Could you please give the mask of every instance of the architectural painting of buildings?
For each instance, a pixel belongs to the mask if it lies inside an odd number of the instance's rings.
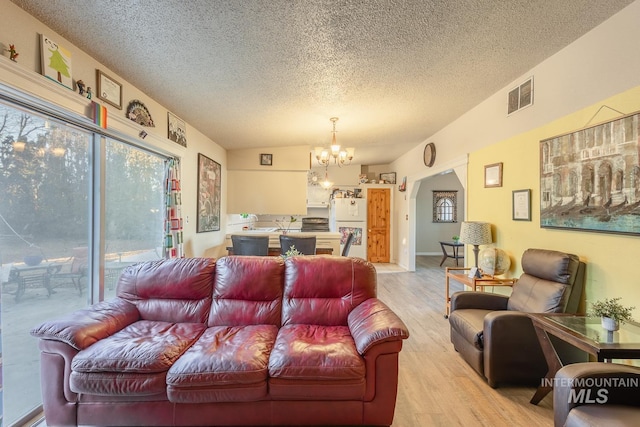
[[[619,233],[640,234],[640,217],[639,112],[618,119],[541,141],[540,147],[541,163],[541,199],[541,227],[576,229]]]

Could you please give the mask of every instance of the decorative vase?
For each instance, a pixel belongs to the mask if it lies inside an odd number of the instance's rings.
[[[620,325],[618,321],[614,319],[607,317],[601,317],[601,324],[604,329],[608,331],[616,331],[618,330]]]

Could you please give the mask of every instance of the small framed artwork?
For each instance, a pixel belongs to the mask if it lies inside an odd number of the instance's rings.
[[[272,154],[260,154],[260,165],[271,166],[272,166]]]
[[[396,173],[394,172],[390,172],[388,173],[380,173],[379,177],[380,181],[385,183],[394,184],[396,183]]]
[[[531,189],[524,189],[522,190],[514,190],[512,197],[512,219],[520,221],[531,221]]]
[[[73,90],[71,52],[66,49],[44,34],[40,34],[41,48],[41,54],[42,74],[46,77],[72,90]]]
[[[488,165],[485,165],[484,172],[484,188],[495,187],[502,187],[502,162]]]
[[[197,233],[215,231],[220,231],[221,190],[221,165],[201,153],[198,153],[197,214]]]
[[[171,112],[168,112],[168,138],[173,141],[187,148],[186,129],[186,125],[185,121],[179,118]]]
[[[406,184],[407,178],[405,175],[402,180],[402,182],[399,186],[398,190],[401,192],[407,191],[406,190]]]
[[[98,69],[97,72],[97,97],[103,101],[119,109],[122,109],[122,85],[118,82]]]

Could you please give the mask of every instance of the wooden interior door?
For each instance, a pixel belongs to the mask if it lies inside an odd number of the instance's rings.
[[[367,190],[367,259],[371,262],[382,263],[386,263],[390,262],[390,225],[391,221],[390,210],[390,189],[386,188],[373,188]]]

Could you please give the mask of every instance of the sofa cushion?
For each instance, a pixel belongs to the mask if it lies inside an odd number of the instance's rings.
[[[73,359],[71,366],[70,388],[77,393],[102,394],[106,395],[117,394],[147,394],[164,392],[166,385],[166,374],[170,367],[187,348],[195,342],[205,329],[203,324],[186,323],[176,324],[164,322],[143,321],[136,322],[113,335],[99,341],[78,353]]]
[[[230,256],[221,258],[217,261],[211,308],[208,321],[208,326],[233,326],[257,324],[280,326],[284,275],[284,261],[279,257]]]
[[[142,320],[130,325],[117,333],[99,341],[78,353],[74,358],[72,364],[72,370],[78,372],[126,372],[149,373],[167,371],[179,356],[201,335],[205,328],[202,324],[185,323],[175,324],[164,322],[155,322]]]
[[[286,262],[284,289],[282,325],[294,324],[335,325],[346,326],[350,311],[364,301],[376,296],[376,273],[373,265],[359,258],[315,256],[289,257]]]
[[[450,327],[454,330],[468,342],[473,344],[475,348],[482,350],[483,348],[483,341],[484,319],[486,315],[494,311],[491,310],[479,309],[460,309],[452,312],[449,318]]]
[[[140,314],[141,319],[170,322],[205,323],[210,309],[213,280],[215,269],[215,260],[208,258],[180,258],[145,262],[128,267],[124,269],[118,281],[116,292],[118,296],[136,305]]]
[[[280,328],[269,362],[269,384],[270,396],[275,399],[331,399],[338,400],[363,399],[365,386],[365,361],[358,353],[348,328],[343,326],[289,325]]]
[[[291,325],[280,328],[269,362],[269,375],[274,378],[308,380],[327,380],[332,381],[364,378],[365,370],[364,360],[358,353],[353,339],[347,326]]]
[[[251,326],[233,327],[218,326],[208,328],[193,346],[188,349],[173,365],[167,374],[168,396],[171,401],[199,403],[213,401],[255,400],[267,394],[267,378],[269,357],[277,335],[277,327],[273,325],[249,325]]]

